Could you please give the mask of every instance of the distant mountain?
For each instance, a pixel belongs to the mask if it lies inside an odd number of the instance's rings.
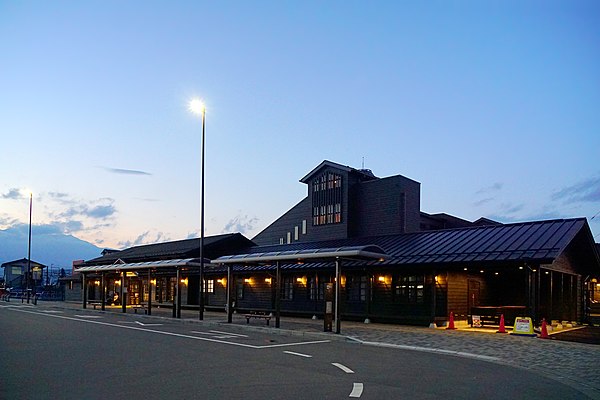
[[[33,225],[32,230],[31,259],[44,265],[70,269],[74,260],[89,259],[100,256],[102,249],[90,243],[77,238],[73,236],[62,233],[60,229],[52,225]],[[29,226],[25,224],[19,224],[5,230],[0,230],[0,264],[18,259],[27,258],[28,248],[28,234]]]

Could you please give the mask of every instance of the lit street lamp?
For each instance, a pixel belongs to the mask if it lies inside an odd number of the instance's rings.
[[[200,266],[199,289],[199,319],[203,321],[204,309],[204,256],[203,252],[204,248],[204,178],[205,142],[205,105],[200,99],[193,99],[189,104],[189,108],[194,114],[201,115],[202,119],[202,129],[201,152],[201,197],[200,238]]]

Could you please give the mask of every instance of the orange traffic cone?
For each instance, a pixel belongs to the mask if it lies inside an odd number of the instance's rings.
[[[448,325],[446,329],[448,330],[452,330],[456,329],[454,323],[454,317],[453,312],[450,312],[450,316]]]
[[[549,339],[549,337],[547,329],[547,324],[545,320],[545,319],[542,320],[541,333],[539,337],[539,338],[544,339]]]
[[[507,333],[505,327],[505,323],[504,316],[505,315],[501,314],[500,321],[500,323],[498,331],[495,333]]]

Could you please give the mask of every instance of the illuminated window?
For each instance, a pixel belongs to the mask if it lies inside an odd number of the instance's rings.
[[[342,176],[334,173],[325,173],[313,180],[313,194],[312,199],[313,221],[313,225],[320,225],[342,223]]]
[[[206,292],[209,293],[214,293],[214,280],[212,279],[206,281]]]

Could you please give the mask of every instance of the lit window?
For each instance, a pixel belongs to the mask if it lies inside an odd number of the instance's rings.
[[[308,221],[304,220],[302,222],[302,234],[306,234],[307,232],[307,222]]]
[[[297,226],[295,226],[294,231],[294,240],[299,240],[299,227]]]
[[[313,225],[333,224],[342,222],[342,199],[343,195],[342,186],[342,176],[334,173],[325,173],[313,180],[312,210],[313,218]]]
[[[212,279],[206,281],[206,292],[209,293],[214,293],[214,280]]]

